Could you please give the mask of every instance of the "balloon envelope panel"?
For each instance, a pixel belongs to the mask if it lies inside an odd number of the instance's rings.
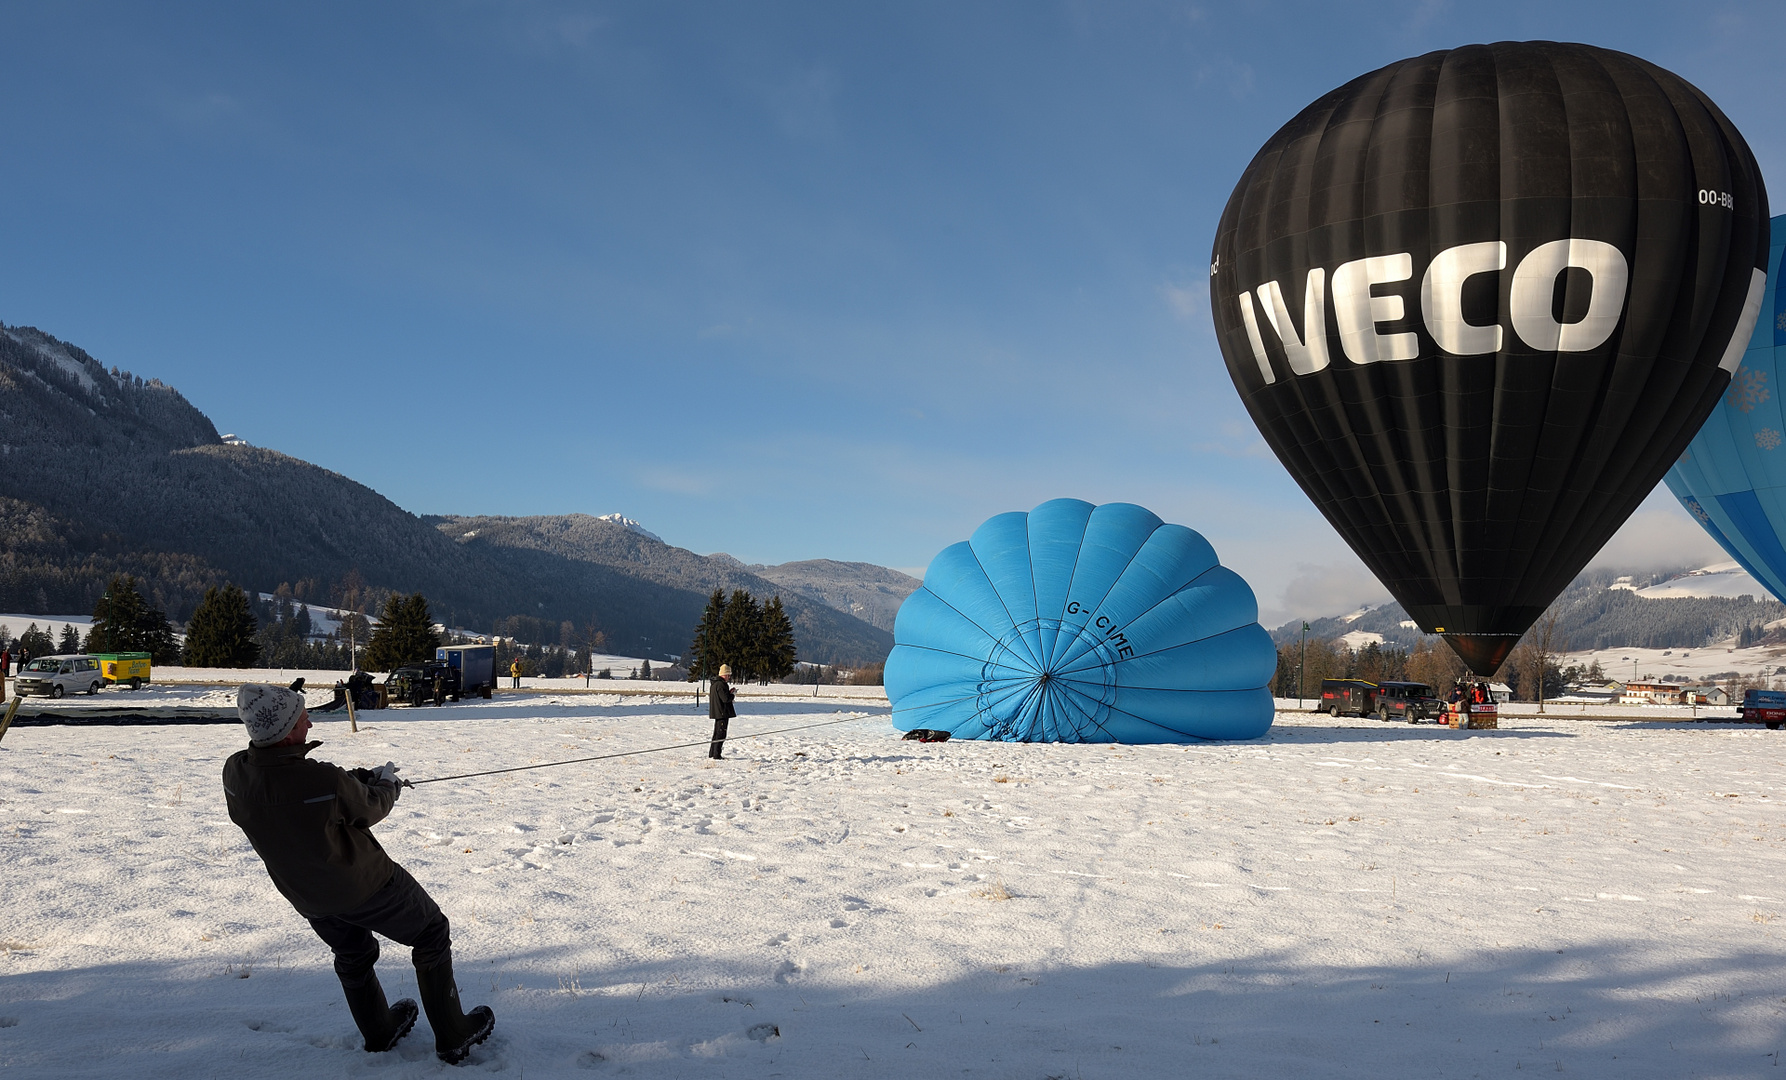
[[[1723,398],[1666,477],[1669,488],[1715,540],[1774,596],[1786,601],[1786,550],[1781,539],[1786,533],[1786,404],[1780,384],[1782,361],[1786,356],[1786,293],[1778,289],[1779,273],[1786,261],[1786,216],[1774,218],[1769,258],[1772,267],[1757,328]]]
[[[1093,504],[1062,498],[1029,512],[998,515],[933,560],[922,587],[901,606],[884,678],[897,728],[947,730],[957,737],[1011,741],[1152,742],[1256,738],[1268,729],[1274,714],[1269,688],[1277,652],[1258,620],[1255,597],[1244,579],[1221,565],[1204,537],[1131,504]]]
[[[1485,675],[1662,478],[1727,388],[1760,308],[1768,270],[1767,194],[1750,148],[1714,103],[1678,76],[1636,57],[1586,45],[1506,42],[1424,54],[1362,76],[1313,103],[1265,143],[1236,186],[1218,227],[1210,278],[1214,321],[1229,373],[1265,439],[1310,498],[1424,630],[1443,633],[1474,670]]]

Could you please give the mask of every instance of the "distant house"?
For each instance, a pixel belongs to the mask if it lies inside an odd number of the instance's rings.
[[[1624,689],[1623,684],[1615,682],[1581,684],[1568,687],[1564,697],[1571,701],[1590,703],[1596,702],[1609,703],[1616,701]]]
[[[1640,682],[1634,681],[1626,684],[1618,700],[1620,704],[1644,705],[1659,704],[1677,704],[1681,702],[1681,686],[1672,683]]]
[[[1724,688],[1714,685],[1693,685],[1681,687],[1680,700],[1682,704],[1714,706],[1728,706],[1732,700]]]
[[[1496,704],[1503,704],[1511,701],[1513,692],[1508,684],[1500,682],[1489,683],[1489,693]]]

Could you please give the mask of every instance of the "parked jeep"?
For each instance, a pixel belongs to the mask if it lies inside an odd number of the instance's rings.
[[[1442,711],[1442,704],[1433,693],[1430,686],[1424,683],[1387,681],[1380,684],[1374,697],[1375,714],[1380,721],[1404,720],[1410,724],[1438,717]]]
[[[389,699],[393,703],[402,702],[417,707],[427,704],[442,705],[448,700],[460,700],[460,671],[443,661],[431,660],[417,664],[401,666],[390,673],[386,681]]]

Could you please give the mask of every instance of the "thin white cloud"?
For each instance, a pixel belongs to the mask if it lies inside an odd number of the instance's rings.
[[[1273,600],[1261,597],[1260,622],[1268,628],[1274,628],[1294,618],[1330,617],[1389,602],[1392,598],[1386,588],[1361,564],[1354,561],[1350,563],[1298,564],[1294,575]]]
[[[646,469],[641,475],[639,482],[641,486],[648,489],[689,496],[707,496],[716,489],[716,478],[701,476],[673,468],[654,467]]]
[[[1729,557],[1681,506],[1665,485],[1658,485],[1656,489],[1589,563],[1589,567],[1628,570],[1636,572],[1668,569],[1682,566],[1699,567],[1726,561]]]
[[[1209,287],[1206,279],[1184,283],[1167,282],[1160,287],[1160,292],[1174,316],[1183,321],[1202,324],[1208,322],[1209,298]]]

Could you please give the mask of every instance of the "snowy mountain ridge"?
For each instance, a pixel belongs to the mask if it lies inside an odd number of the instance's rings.
[[[604,515],[597,515],[596,520],[617,524],[629,530],[647,538],[661,543],[665,542],[662,537],[645,528],[637,521],[618,513],[613,513]]]
[[[1644,574],[1603,568],[1582,573],[1558,598],[1556,635],[1564,649],[1645,648],[1702,648],[1711,643],[1758,631],[1786,617],[1786,608],[1733,561],[1694,569]],[[1355,650],[1374,644],[1409,649],[1425,637],[1396,602],[1341,615],[1308,620],[1311,638],[1342,642]],[[1280,645],[1299,639],[1302,620],[1291,620],[1271,633]]]
[[[309,599],[326,601],[350,577],[373,594],[422,592],[438,616],[472,628],[520,618],[535,639],[557,642],[564,624],[598,626],[619,652],[658,660],[682,651],[712,589],[742,589],[763,597],[781,590],[798,638],[801,659],[833,664],[879,661],[891,648],[891,633],[818,592],[780,588],[766,577],[716,564],[668,544],[623,514],[522,519],[423,519],[351,478],[271,449],[220,436],[213,422],[170,386],[103,366],[79,348],[33,328],[0,325],[0,574],[0,609],[21,612],[89,612],[113,575],[134,575],[146,598],[178,621],[190,616],[206,589],[232,581],[253,593],[285,585]]]
[[[1693,597],[1722,597],[1735,598],[1745,596],[1761,599],[1769,598],[1769,592],[1735,561],[1729,561],[1691,571],[1636,590],[1638,595],[1654,599]]]

